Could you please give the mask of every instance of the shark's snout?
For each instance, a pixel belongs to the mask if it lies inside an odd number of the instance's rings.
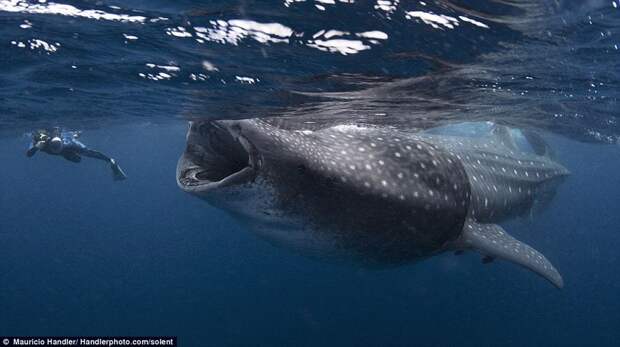
[[[237,135],[232,135],[228,128],[214,122],[190,122],[187,138],[187,146],[177,165],[177,183],[184,191],[203,195],[222,187],[245,183],[252,180],[256,175],[258,168],[255,158],[255,154],[249,141]]]

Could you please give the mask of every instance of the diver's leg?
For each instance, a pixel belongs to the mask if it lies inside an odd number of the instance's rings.
[[[111,158],[104,154],[98,151],[90,149],[84,146],[85,147],[81,147],[80,154],[84,156],[102,160],[109,162],[111,166],[113,172],[113,176],[115,180],[123,180],[127,178],[126,174],[124,172],[116,162],[113,158]]]
[[[113,159],[109,157],[102,153],[98,151],[84,147],[79,150],[80,154],[86,157],[89,157],[102,160],[109,162]]]
[[[64,151],[61,155],[67,160],[71,161],[72,162],[77,163],[81,162],[81,157],[78,153],[71,151]]]

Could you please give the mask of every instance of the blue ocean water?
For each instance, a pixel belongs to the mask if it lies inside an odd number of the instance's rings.
[[[209,1],[0,1],[0,163],[0,335],[176,335],[183,346],[259,345],[434,346],[617,345],[620,337],[619,256],[620,161],[618,115],[620,3],[616,1]],[[572,172],[544,213],[503,224],[512,234],[543,252],[562,273],[566,285],[561,291],[516,265],[500,261],[483,266],[477,254],[437,256],[416,264],[378,271],[323,263],[274,246],[247,231],[234,218],[179,190],[175,181],[175,164],[183,151],[188,120],[266,117],[274,115],[309,124],[359,123],[418,129],[465,121],[492,121],[542,132],[561,163]],[[40,153],[27,159],[28,130],[56,126],[83,130],[82,142],[113,155],[129,175],[127,182],[113,182],[105,164],[87,159],[79,165]]]

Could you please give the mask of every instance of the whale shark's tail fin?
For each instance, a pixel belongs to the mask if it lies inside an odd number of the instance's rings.
[[[459,249],[472,249],[477,251],[487,257],[504,259],[520,265],[536,273],[549,281],[558,288],[563,288],[563,280],[560,274],[548,260],[540,253],[528,245],[519,241],[511,236],[499,226],[494,224],[479,224],[472,221],[468,221],[465,226],[463,233],[456,246]]]

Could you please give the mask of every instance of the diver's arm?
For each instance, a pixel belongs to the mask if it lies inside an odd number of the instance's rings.
[[[32,157],[38,150],[38,148],[33,144],[32,143],[26,153],[27,157]]]
[[[29,148],[26,153],[26,154],[28,157],[32,157],[37,151],[43,147],[44,143],[43,141],[39,141],[35,143],[31,143]]]

